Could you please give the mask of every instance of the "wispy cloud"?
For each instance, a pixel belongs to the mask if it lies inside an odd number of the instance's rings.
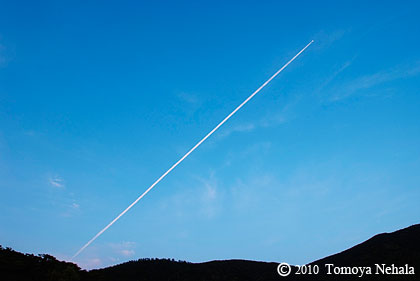
[[[207,201],[211,201],[216,199],[217,195],[217,190],[215,185],[210,184],[206,182],[205,185],[204,200]]]
[[[81,267],[85,269],[93,269],[102,268],[108,266],[126,261],[133,258],[136,254],[135,248],[137,244],[135,242],[127,241],[123,241],[112,243],[111,242],[105,243],[99,243],[95,245],[87,251],[85,253],[80,259],[77,259],[77,264]],[[70,260],[70,258],[66,256],[65,260]]]
[[[261,128],[275,127],[285,123],[290,119],[290,108],[294,105],[296,101],[291,102],[285,106],[279,111],[273,113],[271,112],[266,114],[260,118],[254,121],[246,122],[238,124],[231,126],[227,126],[217,134],[216,139],[222,139],[228,137],[236,133],[249,133]]]
[[[349,30],[342,29],[338,29],[340,30],[336,30],[330,31],[322,30],[312,36],[313,40],[317,43],[313,45],[315,50],[319,49],[323,49],[328,47],[330,46],[337,41],[343,38],[346,33]]]
[[[49,184],[54,187],[59,188],[63,188],[65,187],[64,180],[59,176],[52,176],[51,178],[51,175],[48,179]]]
[[[257,124],[255,123],[242,123],[244,124],[240,124],[233,126],[231,126],[227,128],[223,128],[225,129],[219,133],[218,137],[220,138],[224,138],[229,136],[232,134],[236,133],[251,132],[255,130],[257,126]]]
[[[63,208],[64,210],[60,215],[65,218],[73,217],[75,215],[80,213],[80,204],[79,204],[75,202],[71,202],[73,203],[64,204]]]
[[[177,97],[182,101],[189,104],[194,105],[199,105],[201,104],[201,100],[196,95],[189,93],[183,92],[181,92],[177,94]]]
[[[207,218],[212,218],[216,216],[221,210],[222,205],[221,200],[222,195],[218,187],[218,179],[217,179],[214,171],[212,171],[208,177],[201,177],[197,178],[199,183],[196,188],[196,189],[199,194],[198,199],[199,197],[198,213],[203,216]]]
[[[103,263],[101,259],[96,257],[95,258],[91,258],[87,259],[80,263],[78,264],[83,268],[91,269],[94,268],[98,268],[102,267]]]
[[[201,214],[202,214],[208,218],[211,218],[215,216],[220,210],[221,206],[220,202],[216,201],[219,199],[220,195],[218,189],[217,182],[213,174],[211,177],[207,179],[201,179],[202,186],[201,207],[201,211],[200,209]]]
[[[191,175],[190,188],[184,188],[183,190],[164,200],[160,204],[161,208],[167,213],[169,212],[179,218],[185,218],[193,216],[197,216],[201,219],[210,219],[215,217],[222,211],[224,191],[219,186],[219,182],[213,170],[208,176],[201,176]],[[185,187],[184,183],[181,184]]]
[[[258,176],[253,175],[245,178],[238,178],[235,182],[229,189],[231,204],[234,210],[241,212],[246,210],[246,212],[259,205],[262,204],[262,198],[272,191],[271,188],[275,186],[276,180],[275,176],[269,173],[265,173],[261,174],[258,174]]]
[[[399,79],[407,78],[419,75],[420,73],[420,62],[415,62],[417,63],[406,65],[400,65],[396,67],[381,71],[371,74],[361,76],[345,83],[338,88],[335,89],[334,93],[329,100],[333,101],[337,101],[345,99],[363,90],[369,89],[375,86],[383,84]]]
[[[67,186],[65,180],[59,175],[50,173],[46,178],[47,185],[49,186],[49,193],[50,195],[49,200],[51,205],[54,206],[56,214],[64,218],[69,218],[81,214],[80,198],[72,191],[71,186]]]
[[[176,95],[178,99],[176,106],[186,114],[189,115],[193,114],[202,106],[203,102],[203,101],[198,95],[190,93],[185,92],[181,92],[176,94]]]
[[[117,256],[116,258],[118,261],[120,257],[124,258],[128,258],[134,256],[135,254],[135,248],[136,244],[135,242],[125,241],[121,241],[123,242],[115,243],[109,243],[109,246]]]
[[[345,62],[336,69],[331,75],[327,77],[315,91],[315,93],[318,93],[328,86],[331,82],[335,79],[343,72],[348,68],[349,68],[356,58],[358,56],[354,56],[353,58]]]

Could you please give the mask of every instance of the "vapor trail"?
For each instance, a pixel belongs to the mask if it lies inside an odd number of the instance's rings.
[[[180,159],[162,175],[142,194],[132,203],[114,219],[105,227],[100,231],[81,248],[76,252],[72,258],[73,259],[76,257],[110,227],[128,211],[139,201],[155,186],[186,158],[197,148],[232,116],[250,100],[268,84],[272,80],[292,62],[315,41],[312,40],[298,53],[281,68],[265,82],[243,102],[226,117],[212,130],[192,148]]]

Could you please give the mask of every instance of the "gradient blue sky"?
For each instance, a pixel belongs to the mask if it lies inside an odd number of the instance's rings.
[[[176,169],[137,205],[75,260],[84,268],[100,267],[142,257],[166,257],[191,261],[237,258],[302,264],[345,249],[380,232],[391,231],[420,222],[420,42],[419,1],[376,1],[286,2],[280,1],[165,1],[135,2],[117,1],[0,1],[0,244],[25,252],[51,254],[66,260],[139,195],[158,177],[263,82],[312,39],[316,42],[264,90]]]

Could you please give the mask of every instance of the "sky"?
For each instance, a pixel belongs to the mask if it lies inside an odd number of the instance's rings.
[[[227,115],[310,41],[315,41],[305,52],[105,233],[74,260],[83,268],[99,268],[138,258],[171,258],[196,262],[218,259],[245,259],[303,264],[342,251],[379,233],[394,231],[420,222],[420,69],[418,1],[170,1],[0,1],[0,244],[22,252],[50,254],[67,261],[74,253],[149,187],[152,183]]]

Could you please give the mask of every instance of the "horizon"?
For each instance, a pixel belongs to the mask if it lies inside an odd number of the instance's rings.
[[[420,4],[413,1],[406,5],[377,1],[368,6],[363,1],[286,3],[270,1],[177,3],[83,2],[42,3],[2,1],[0,13],[0,226],[0,244],[21,252],[48,253],[62,260],[70,260],[72,255],[132,202],[209,131],[311,40],[315,42],[245,106],[74,261],[84,269],[104,267],[139,258],[170,258],[194,262],[235,259],[303,264],[342,251],[379,233],[393,231],[420,223],[420,174],[420,97],[419,93],[420,63],[417,11]]]
[[[102,267],[92,268],[88,269],[84,268],[80,268],[83,270],[87,270],[87,271],[103,269],[111,267],[120,265],[128,262],[147,261],[153,261],[164,260],[177,263],[182,263],[199,264],[213,262],[235,261],[236,260],[255,262],[268,263],[278,263],[278,261],[253,260],[237,259],[230,259],[224,260],[220,259],[216,260],[210,260],[197,262],[193,262],[186,260],[176,260],[172,258],[168,257],[154,258],[156,257],[143,257],[143,258],[127,260],[123,262]],[[416,224],[410,225],[409,226],[389,232],[382,233],[378,233],[374,235],[368,239],[352,246],[339,252],[328,255],[330,256],[321,257],[317,260],[311,261],[311,263],[328,258],[341,254],[358,246],[382,234],[391,234],[417,226],[420,226],[420,223]],[[51,255],[47,253],[23,253],[21,254],[38,256],[45,255]],[[80,266],[76,262],[65,260],[56,259],[60,261],[71,263]],[[2,245],[0,245],[0,248],[5,249],[11,249],[12,251],[16,251],[9,247],[5,247]],[[298,266],[296,265],[290,265],[293,266]],[[385,264],[382,265],[385,266]]]

